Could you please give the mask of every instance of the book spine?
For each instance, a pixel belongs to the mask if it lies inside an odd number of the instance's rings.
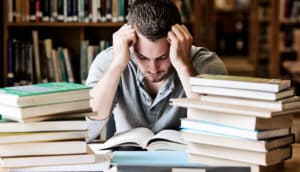
[[[119,13],[118,9],[119,11],[119,3],[118,5],[119,0],[112,0],[112,22],[117,22],[118,20],[118,18],[119,14],[117,13]]]
[[[7,78],[8,86],[13,86],[14,84],[15,70],[14,65],[15,61],[14,50],[14,45],[16,41],[15,39],[10,39],[8,43],[8,69]]]
[[[63,22],[64,20],[64,0],[57,0],[57,12],[58,14],[57,19],[59,22]]]
[[[37,30],[33,30],[32,32],[33,44],[34,57],[35,71],[35,79],[37,83],[41,82],[41,73],[40,64],[39,49],[38,32]]]
[[[60,64],[61,74],[62,81],[67,82],[68,82],[66,70],[64,56],[62,47],[58,47],[58,55]]]
[[[118,13],[118,21],[122,22],[125,20],[125,16],[124,12],[125,14],[124,0],[118,0],[118,8],[119,6]]]
[[[30,14],[30,20],[31,22],[35,22],[36,20],[36,8],[35,10],[36,5],[34,4],[36,4],[36,0],[30,0],[30,8],[29,6],[30,10],[29,9],[30,13],[29,16]]]
[[[100,4],[101,2],[100,13],[101,17],[101,21],[104,22],[106,21],[106,8],[107,10],[106,5],[106,0],[101,0]]]

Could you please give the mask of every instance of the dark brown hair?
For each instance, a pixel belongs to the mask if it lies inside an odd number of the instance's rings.
[[[137,29],[138,33],[139,32],[149,40],[154,41],[163,37],[167,36],[168,31],[170,31],[172,25],[177,24],[181,24],[181,18],[180,13],[178,9],[175,5],[172,0],[135,0],[130,9],[129,10],[129,14],[128,23]]]

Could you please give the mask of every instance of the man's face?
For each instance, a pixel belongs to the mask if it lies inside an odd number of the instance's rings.
[[[172,67],[169,56],[169,47],[170,47],[169,43],[166,38],[162,38],[153,42],[149,40],[143,36],[141,34],[137,33],[137,40],[134,46],[133,47],[134,51],[134,55],[138,66],[144,75],[146,80],[152,82],[159,82],[167,78]]]

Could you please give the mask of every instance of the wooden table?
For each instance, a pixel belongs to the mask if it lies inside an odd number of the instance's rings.
[[[284,172],[300,172],[300,143],[296,143],[298,144],[293,144],[293,154],[292,159],[285,161],[284,167],[285,165]]]

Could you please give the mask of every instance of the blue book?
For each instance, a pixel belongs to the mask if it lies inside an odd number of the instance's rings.
[[[193,120],[187,119],[182,119],[181,122],[181,128],[186,129],[199,130],[197,131],[207,132],[215,134],[220,134],[222,135],[242,138],[249,139],[258,140],[276,137],[285,136],[290,134],[290,129],[288,128],[269,130],[258,130],[254,131],[252,130],[242,129],[226,126],[204,121]]]
[[[250,172],[250,167],[239,167],[233,166],[229,167],[215,166],[209,166],[203,163],[193,162],[189,161],[188,153],[184,151],[116,151],[113,155],[111,163],[112,165],[117,166],[118,171],[126,172],[145,171],[171,171],[177,168],[184,168],[186,172],[190,169],[195,169],[207,171],[221,172],[225,171],[244,172]]]

